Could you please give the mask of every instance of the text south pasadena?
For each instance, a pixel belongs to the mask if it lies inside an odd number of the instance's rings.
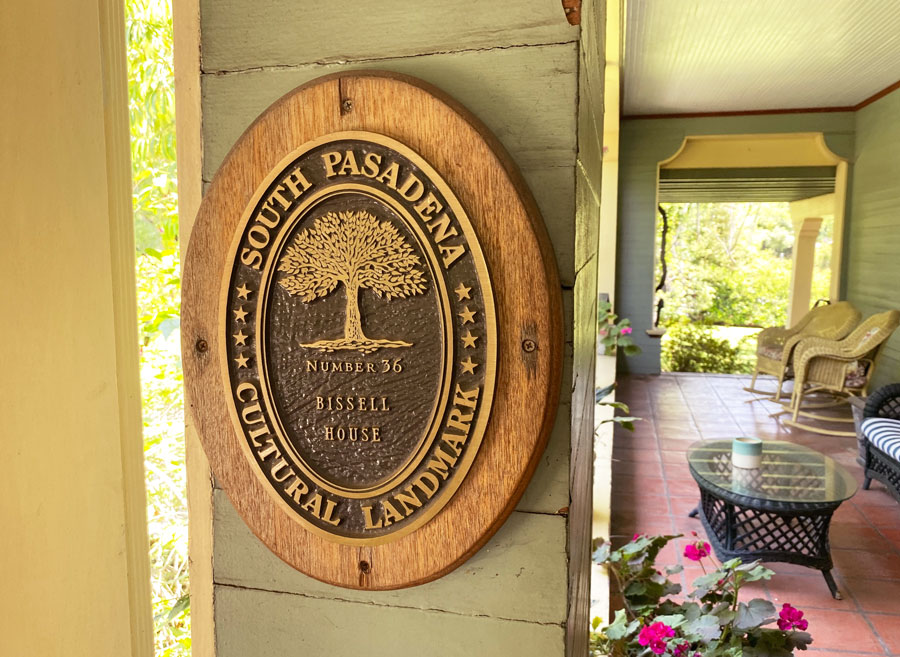
[[[401,168],[397,162],[388,162],[379,154],[370,152],[359,156],[352,150],[324,152],[321,156],[325,177],[330,180],[343,176],[361,176],[397,193],[413,206],[413,210],[427,228],[437,246],[444,268],[447,269],[465,253],[465,242],[451,223],[451,219],[442,203],[412,170],[402,175]],[[262,203],[254,214],[247,232],[246,241],[248,245],[241,249],[240,259],[243,264],[259,271],[266,261],[263,252],[271,242],[270,229],[275,229],[284,220],[293,204],[314,186],[299,165],[281,176],[281,181]]]
[[[411,516],[424,506],[448,479],[460,458],[468,438],[479,400],[480,386],[466,391],[456,384],[451,407],[438,444],[425,462],[425,469],[411,479],[408,485],[377,501],[361,504],[360,509],[365,530],[382,529]],[[261,467],[268,472],[269,480],[282,488],[284,496],[300,509],[322,522],[338,527],[345,519],[338,508],[339,500],[335,500],[310,486],[285,459],[275,441],[259,401],[259,393],[255,383],[243,382],[237,385],[234,392],[240,406],[240,414],[251,449],[255,454]]]

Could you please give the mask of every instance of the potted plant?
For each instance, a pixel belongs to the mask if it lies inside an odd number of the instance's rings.
[[[786,603],[779,611],[769,600],[755,599],[745,602],[738,599],[741,586],[749,582],[770,579],[774,573],[757,562],[743,564],[738,558],[719,565],[711,560],[709,543],[697,539],[685,547],[684,558],[700,563],[706,573],[693,581],[693,591],[678,599],[682,587],[668,578],[681,571],[681,565],[658,569],[655,563],[659,551],[670,541],[681,536],[653,536],[635,535],[632,541],[614,551],[608,542],[598,542],[593,557],[595,562],[606,566],[614,583],[623,596],[624,608],[617,610],[611,623],[603,627],[599,618],[594,618],[591,636],[591,657],[606,655],[616,657],[791,657],[795,650],[805,650],[812,640],[803,612]]]

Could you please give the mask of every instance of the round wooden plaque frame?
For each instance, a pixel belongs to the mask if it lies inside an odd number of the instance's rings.
[[[188,404],[213,471],[240,515],[260,540],[285,562],[318,580],[344,587],[373,590],[401,588],[425,583],[452,571],[482,547],[513,511],[539,461],[555,418],[561,374],[563,338],[560,286],[553,252],[539,211],[518,169],[500,144],[479,120],[442,92],[415,78],[387,72],[357,71],[321,77],[288,93],[257,118],[232,148],[209,187],[194,225],[184,266],[182,317],[183,360]],[[304,528],[264,487],[244,452],[228,410],[219,357],[221,287],[235,233],[254,192],[285,156],[299,146],[328,134],[349,131],[368,131],[396,139],[423,157],[445,180],[465,208],[485,256],[494,293],[498,334],[496,385],[490,418],[476,459],[452,499],[428,523],[395,540],[375,545],[354,546],[336,542]]]

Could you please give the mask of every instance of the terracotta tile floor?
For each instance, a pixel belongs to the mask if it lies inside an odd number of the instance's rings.
[[[685,451],[693,441],[748,435],[800,443],[828,454],[862,480],[855,438],[825,436],[786,427],[768,415],[778,408],[771,402],[744,403],[752,396],[743,390],[750,377],[700,374],[666,374],[657,376],[631,376],[619,381],[618,399],[629,404],[633,415],[643,418],[633,433],[617,428],[614,442],[612,532],[614,541],[620,543],[636,533],[704,533],[700,520],[686,517],[698,502],[698,490],[687,469]],[[845,599],[833,600],[819,571],[788,564],[767,564],[777,575],[748,593],[748,597],[766,597],[778,606],[787,601],[804,610],[814,641],[808,653],[810,657],[880,655],[900,656],[900,507],[876,481],[869,491],[860,490],[836,511],[831,527],[832,556],[835,562],[834,576]],[[692,564],[687,564],[682,586],[702,572]],[[680,548],[671,545],[664,558],[681,561]],[[756,387],[768,389],[773,383],[762,378]]]

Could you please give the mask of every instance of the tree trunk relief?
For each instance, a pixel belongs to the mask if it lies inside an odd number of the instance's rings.
[[[358,284],[352,282],[345,285],[346,295],[345,339],[359,341],[367,341],[361,326],[361,318],[359,306],[359,294],[360,288]]]

